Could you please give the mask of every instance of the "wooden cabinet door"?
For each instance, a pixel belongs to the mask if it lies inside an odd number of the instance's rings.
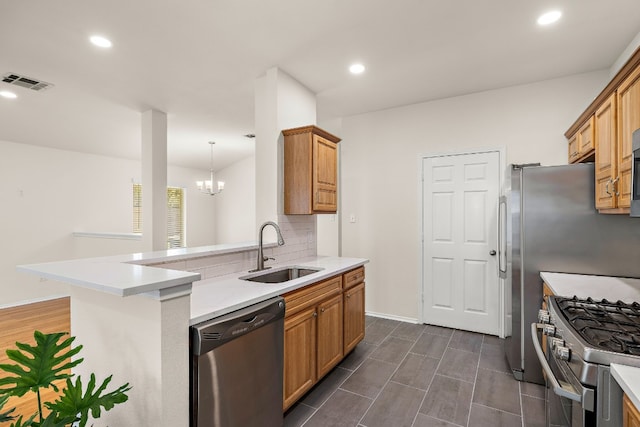
[[[630,400],[626,394],[624,394],[623,403],[623,427],[640,427],[640,413],[633,403]]]
[[[590,151],[594,150],[594,119],[592,116],[580,129],[578,132],[579,136],[579,151],[581,156],[585,154]]]
[[[578,140],[578,133],[576,133],[569,139],[568,144],[568,151],[569,163],[574,163],[580,156]]]
[[[640,128],[640,68],[638,68],[618,87],[617,97],[618,119],[618,144],[617,153],[619,182],[617,188],[619,193],[618,200],[618,207],[629,208],[631,199],[631,179],[632,157],[632,134],[636,129]]]
[[[324,211],[335,212],[337,209],[337,144],[330,141],[318,135],[313,135],[313,205],[312,207],[314,211]]]
[[[284,330],[284,371],[283,394],[283,410],[287,409],[315,384],[316,380],[316,307],[312,307],[285,319]]]
[[[365,332],[365,284],[363,282],[344,293],[344,352],[345,356],[349,352],[364,338]]]
[[[343,300],[342,293],[336,296],[319,304],[317,308],[318,315],[317,318],[317,378],[319,379],[332,369],[343,357]]]
[[[595,172],[595,199],[596,209],[609,209],[617,207],[617,198],[613,182],[617,176],[617,141],[616,137],[617,133],[616,120],[616,95],[614,94],[597,109],[594,117],[595,123],[595,145],[596,149]]]

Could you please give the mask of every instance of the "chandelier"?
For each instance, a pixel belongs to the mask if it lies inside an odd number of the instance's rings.
[[[213,141],[209,141],[211,148],[211,157],[210,180],[198,181],[197,180],[196,184],[199,190],[204,193],[212,196],[217,194],[224,190],[225,181],[217,181],[217,187],[214,191],[214,181],[213,158],[213,147],[216,143]]]

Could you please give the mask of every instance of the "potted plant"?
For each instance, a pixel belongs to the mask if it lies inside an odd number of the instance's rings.
[[[85,427],[90,413],[92,418],[99,418],[103,409],[108,411],[118,404],[128,400],[127,392],[132,388],[127,383],[110,392],[105,391],[113,376],[107,377],[97,389],[95,374],[90,373],[90,379],[84,391],[81,377],[68,373],[70,369],[82,363],[84,359],[80,358],[72,361],[71,358],[80,352],[82,345],[71,347],[75,337],[63,338],[67,333],[44,334],[35,330],[35,346],[19,342],[15,343],[18,349],[7,350],[6,354],[14,364],[0,364],[0,370],[10,375],[0,377],[0,423],[11,422],[10,427],[65,427],[70,426]],[[13,413],[16,408],[4,409],[10,396],[20,397],[31,391],[37,395],[38,408],[36,413],[25,420],[23,416],[16,417]],[[61,391],[56,384],[59,380],[64,380],[65,384],[56,400],[51,402],[41,400],[41,389],[51,388],[56,392]],[[45,417],[44,408],[50,411]]]

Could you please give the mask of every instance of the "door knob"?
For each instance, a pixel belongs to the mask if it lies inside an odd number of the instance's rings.
[[[496,255],[496,251],[495,250],[492,250],[488,253],[492,256],[495,256]]]

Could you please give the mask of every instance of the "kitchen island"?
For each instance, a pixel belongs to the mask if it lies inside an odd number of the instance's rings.
[[[317,257],[296,258],[292,256],[277,265],[305,265],[323,269],[310,275],[280,284],[266,284],[244,281],[238,278],[247,274],[248,267],[254,269],[251,259],[258,245],[250,244],[212,246],[151,252],[147,253],[19,266],[18,270],[45,278],[71,284],[71,332],[84,347],[82,353],[85,361],[75,372],[86,377],[91,371],[103,378],[113,373],[115,383],[129,381],[133,386],[128,403],[100,417],[110,425],[151,425],[163,427],[187,427],[189,423],[189,344],[188,329],[190,325],[237,310],[262,300],[294,290],[365,264],[368,260],[359,258]],[[219,266],[210,264],[238,258],[248,261]],[[215,276],[208,271],[227,271],[231,266],[244,269]]]

